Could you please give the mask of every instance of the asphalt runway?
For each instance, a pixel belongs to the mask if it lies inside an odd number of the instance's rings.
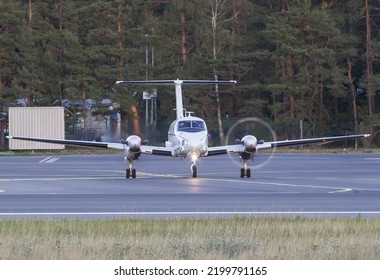
[[[287,154],[279,153],[273,155],[259,154],[252,165],[260,167],[252,170],[252,178],[240,178],[240,167],[236,156],[218,156],[199,159],[198,166],[198,178],[191,178],[189,161],[184,159],[143,155],[135,164],[137,171],[137,179],[125,179],[125,169],[127,165],[122,155],[117,154],[107,155],[9,156],[0,157],[0,219],[7,219],[73,219],[95,219],[127,217],[140,218],[163,218],[247,215],[264,216],[367,217],[380,218],[380,154]]]

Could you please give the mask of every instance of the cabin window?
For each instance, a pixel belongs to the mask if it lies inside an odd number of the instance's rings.
[[[177,131],[188,132],[198,132],[205,131],[205,125],[203,121],[189,120],[185,120],[187,121],[179,121],[178,124]]]

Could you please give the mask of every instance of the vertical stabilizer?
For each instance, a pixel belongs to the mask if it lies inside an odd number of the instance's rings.
[[[175,83],[176,105],[176,118],[177,120],[183,117],[183,109],[182,92],[182,84],[183,82],[184,81],[176,79],[174,83]]]

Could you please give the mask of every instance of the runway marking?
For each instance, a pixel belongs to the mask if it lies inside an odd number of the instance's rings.
[[[373,191],[374,189],[351,188],[345,187],[324,186],[316,185],[310,185],[287,183],[281,183],[264,181],[240,179],[205,178],[191,178],[186,175],[164,174],[151,173],[143,172],[138,172],[137,179],[144,179],[153,177],[174,178],[183,178],[191,180],[198,180],[200,179],[208,181],[216,181],[229,182],[239,184],[243,184],[256,185],[256,184],[277,186],[297,188],[324,189],[330,190],[329,194],[338,193],[349,192],[355,190],[363,191],[368,190]],[[6,182],[29,181],[59,181],[88,180],[126,180],[124,177],[118,176],[109,177],[105,176],[101,176],[97,177],[60,177],[28,178],[0,178],[0,182]],[[376,178],[355,178],[355,180],[376,180]],[[123,173],[123,171],[113,170],[107,170],[107,172],[119,173]],[[335,178],[323,178],[326,179],[337,179]],[[93,171],[91,170],[85,170],[88,171]],[[105,171],[103,170],[97,170],[100,171]]]
[[[328,193],[350,192],[354,189],[349,188],[337,187],[320,186],[316,185],[306,185],[290,184],[284,183],[266,182],[254,180],[250,181],[231,179],[206,178],[201,178],[203,179],[211,181],[218,181],[229,182],[245,184],[256,184],[273,185],[277,186],[294,187],[307,188],[326,189],[330,189],[335,190]],[[170,174],[159,174],[147,173],[143,173],[144,175],[151,176],[163,177],[174,178],[185,178],[188,176],[182,176]],[[337,179],[335,178],[327,178],[330,179]]]
[[[60,159],[61,158],[50,157],[48,157],[44,159],[39,161],[39,163],[52,163]]]
[[[348,192],[352,191],[354,189],[349,188],[337,187],[319,186],[315,185],[305,185],[291,184],[285,183],[267,182],[252,180],[254,181],[245,181],[229,179],[219,179],[207,178],[207,180],[216,181],[222,181],[238,183],[253,184],[257,184],[270,185],[288,187],[310,188],[315,189],[329,189],[334,190],[329,192],[329,193]]]
[[[142,172],[139,172],[138,175],[141,174],[141,175],[150,176],[158,177],[173,178],[186,178],[186,176],[177,175],[171,174],[158,174]]]
[[[219,181],[236,183],[245,184],[257,184],[272,185],[276,186],[293,187],[307,188],[324,189],[330,189],[333,191],[327,192],[331,194],[336,193],[349,192],[354,190],[352,188],[336,187],[321,186],[315,185],[306,185],[292,184],[282,183],[268,182],[258,181],[254,180],[250,181],[231,179],[206,178],[201,178],[203,179],[211,181]],[[161,174],[145,173],[141,173],[148,176],[164,177],[171,178],[185,178],[188,176],[182,176],[170,174]],[[335,178],[326,178],[329,179],[337,179]]]
[[[150,216],[163,216],[167,215],[182,216],[195,215],[208,216],[231,215],[380,215],[380,211],[235,211],[225,211],[227,212],[213,211],[208,212],[206,211],[197,212],[190,211],[192,212],[34,212],[30,212],[8,213],[4,212],[0,213],[0,216]]]

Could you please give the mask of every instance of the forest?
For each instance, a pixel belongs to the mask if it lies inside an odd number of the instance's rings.
[[[153,92],[150,88],[115,86],[116,80],[185,79],[237,80],[236,86],[202,87],[189,87],[184,90],[184,103],[187,110],[206,120],[211,134],[217,138],[223,136],[234,121],[247,117],[256,117],[266,120],[275,130],[279,139],[298,138],[300,121],[304,123],[304,137],[312,137],[361,133],[372,133],[371,144],[378,146],[380,125],[380,1],[376,0],[113,0],[0,0],[0,137],[4,134],[8,108],[14,106],[65,106],[69,119],[74,117],[85,123],[89,113],[108,117],[119,112],[126,134],[135,129],[149,135],[165,133],[171,121],[175,119],[174,104],[174,90],[170,87],[158,87],[154,105],[143,99],[143,91]],[[114,106],[105,106],[102,100],[111,100]],[[92,129],[83,125],[82,130]]]

